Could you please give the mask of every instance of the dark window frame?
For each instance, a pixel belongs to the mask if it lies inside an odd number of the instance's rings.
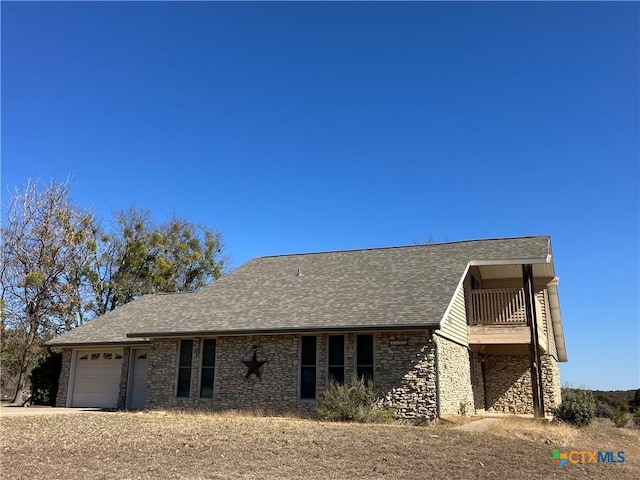
[[[215,365],[217,350],[217,342],[215,338],[206,338],[201,341],[201,353],[200,357],[201,359],[199,385],[199,397],[204,399],[209,398],[213,398],[213,393],[215,381]],[[213,353],[209,363],[205,363],[207,355],[206,354],[205,349],[207,345],[212,345]],[[204,384],[205,372],[211,372],[210,381],[208,381],[206,385]],[[203,391],[206,387],[208,389],[206,393]]]
[[[302,400],[312,401],[316,399],[317,381],[317,368],[318,340],[316,335],[304,335],[300,337],[300,354],[299,391],[299,399]],[[306,357],[311,357],[310,352],[306,352],[305,343],[305,339],[309,340],[313,338],[313,363],[309,362],[305,362]],[[307,384],[309,374],[313,379],[312,383],[313,387]]]
[[[191,381],[193,361],[193,347],[194,342],[192,339],[180,340],[177,363],[178,363],[176,385],[176,392],[175,394],[177,398],[190,398],[191,394]],[[183,351],[187,346],[188,345],[191,352],[188,358],[183,358]],[[185,384],[187,388],[185,393]]]
[[[356,359],[355,364],[357,377],[360,378],[363,376],[375,383],[375,337],[371,334],[356,334]],[[371,358],[363,359],[360,357],[364,355],[362,352],[364,349],[365,345],[359,345],[361,339],[363,339],[367,337],[371,338],[371,345],[370,352]],[[363,370],[367,370],[368,373],[362,374]],[[360,361],[363,360],[370,360],[370,364],[368,361]]]

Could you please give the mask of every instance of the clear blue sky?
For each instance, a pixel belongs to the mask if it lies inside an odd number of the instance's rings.
[[[597,389],[640,388],[639,235],[639,17],[639,3],[248,3],[186,3],[2,2],[2,192],[32,177],[63,180],[71,174],[75,201],[108,219],[112,209],[134,204],[151,210],[158,221],[175,214],[222,230],[234,267],[260,255],[411,244],[416,240],[455,240],[541,234],[551,234],[570,363],[562,364],[562,381]]]

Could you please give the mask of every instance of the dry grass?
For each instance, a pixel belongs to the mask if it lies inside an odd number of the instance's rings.
[[[565,424],[551,423],[548,421],[535,421],[532,419],[525,419],[517,417],[504,417],[499,422],[488,427],[487,432],[493,435],[508,438],[512,438],[544,442],[550,444],[563,447],[577,445],[577,441],[585,437],[584,432],[572,426]]]
[[[260,479],[293,478],[317,479],[388,478],[491,479],[596,478],[637,479],[640,468],[640,432],[599,426],[577,431],[568,427],[540,425],[522,420],[506,420],[490,432],[475,433],[454,431],[444,426],[426,427],[324,423],[309,420],[248,416],[232,413],[222,415],[161,413],[107,413],[53,416],[7,417],[1,419],[2,478],[60,479],[227,479],[231,478]],[[568,465],[561,469],[549,461],[554,445],[543,443],[544,438],[566,440],[568,449],[625,450],[628,463],[620,465]]]

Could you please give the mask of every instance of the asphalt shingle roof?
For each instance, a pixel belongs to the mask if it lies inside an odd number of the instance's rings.
[[[186,334],[220,334],[368,328],[421,327],[437,326],[442,318],[468,263],[473,260],[484,261],[515,259],[542,260],[551,254],[549,236],[457,242],[414,246],[261,257],[250,261],[200,291],[193,293],[146,295],[52,340],[49,345],[76,345],[86,343],[118,343],[139,342],[143,338],[131,338],[132,333],[140,337]]]

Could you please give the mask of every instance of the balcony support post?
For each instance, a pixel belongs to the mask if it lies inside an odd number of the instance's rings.
[[[526,316],[527,324],[530,329],[530,364],[534,418],[539,419],[544,419],[544,404],[542,375],[539,350],[538,347],[539,344],[537,318],[535,304],[535,294],[533,282],[533,268],[531,264],[523,264],[522,268],[525,304]]]

